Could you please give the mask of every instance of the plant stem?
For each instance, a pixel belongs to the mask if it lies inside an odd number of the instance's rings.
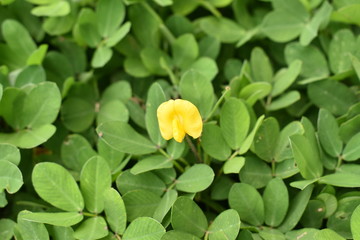
[[[146,10],[154,17],[159,24],[159,28],[164,37],[167,39],[170,44],[172,44],[176,39],[171,32],[166,26],[163,21],[159,16],[154,10],[154,9],[150,7],[148,3],[146,1],[142,1],[141,3]]]
[[[204,121],[205,122],[207,122],[213,115],[218,108],[221,103],[225,97],[226,95],[231,89],[229,86],[227,86],[221,96],[216,103],[208,116]]]
[[[186,137],[186,141],[187,141],[190,148],[198,162],[202,162],[201,158],[198,153],[197,150],[191,140],[187,134]]]
[[[82,212],[81,214],[85,216],[91,217],[95,217],[98,215],[86,212]]]
[[[212,13],[214,16],[219,18],[222,17],[222,14],[210,3],[206,1],[202,1],[204,0],[200,1],[199,0],[200,5],[201,5]]]

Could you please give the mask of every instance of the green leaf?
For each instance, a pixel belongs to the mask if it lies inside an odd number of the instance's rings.
[[[18,191],[23,184],[23,177],[21,172],[17,166],[11,162],[9,161],[4,160],[0,160],[0,192],[1,192],[5,189],[6,189],[8,193],[14,193]]]
[[[82,132],[89,128],[93,122],[95,117],[95,110],[93,105],[87,101],[83,99],[76,97],[71,97],[66,99],[63,103],[61,110],[61,116],[63,123],[68,130],[75,132]]]
[[[5,218],[1,218],[3,219],[0,219],[0,235],[1,239],[6,240],[11,240],[13,236],[14,229],[16,224],[13,220]]]
[[[29,128],[35,128],[40,127],[46,124],[52,123],[56,118],[60,109],[61,99],[61,95],[59,90],[55,83],[49,82],[43,82],[34,86],[27,95],[24,101],[23,109],[21,113],[23,117],[21,126],[25,126]]]
[[[295,161],[296,162],[301,174],[305,179],[309,180],[321,177],[323,171],[323,167],[319,156],[315,147],[311,143],[305,136],[296,134],[291,136],[290,137],[291,146]]]
[[[173,139],[169,141],[167,147],[167,152],[171,157],[172,159],[176,159],[180,158],[183,154],[186,148],[186,144],[185,141],[184,141],[180,143],[177,142]]]
[[[223,167],[223,170],[225,174],[234,173],[239,173],[243,166],[244,166],[245,162],[245,158],[243,157],[235,157],[226,161]]]
[[[119,100],[124,103],[128,102],[132,95],[132,90],[129,82],[125,81],[116,81],[107,87],[102,94],[101,100],[101,104],[115,100]]]
[[[336,240],[345,240],[345,238],[344,238],[338,234],[334,231],[330,229],[323,229],[321,230],[315,234],[314,235],[314,240],[325,240],[329,239]]]
[[[68,2],[64,1],[56,1],[58,2],[54,2],[48,5],[46,5],[35,7],[32,9],[31,14],[35,15],[36,16],[46,16],[51,17],[64,16],[70,13],[70,5]]]
[[[219,40],[224,43],[233,43],[238,41],[244,36],[245,32],[245,31],[242,27],[232,20],[227,18],[221,17],[207,16],[209,17],[204,17],[199,20],[200,27],[206,34],[215,38]]]
[[[275,172],[275,176],[279,177],[283,179],[288,178],[298,173],[299,173],[299,169],[297,167],[293,158],[292,158],[285,160],[277,164],[276,165]]]
[[[172,44],[172,50],[173,60],[175,65],[182,69],[186,69],[187,68],[195,61],[199,54],[199,48],[195,38],[194,35],[190,34],[184,34],[175,40]]]
[[[182,196],[177,199],[173,205],[171,215],[171,224],[174,230],[186,232],[194,235],[200,238],[204,235],[208,227],[208,223],[206,218],[202,210],[197,204],[187,197]]]
[[[328,218],[335,213],[336,210],[338,206],[338,203],[336,197],[332,194],[324,192],[320,194],[315,198],[322,201],[325,205],[325,213],[324,218]]]
[[[100,109],[97,115],[96,122],[97,120],[97,125],[100,125],[102,123],[112,121],[117,121],[128,122],[129,118],[129,112],[124,103],[119,100],[115,100],[111,101],[108,101],[103,104],[100,105]]]
[[[313,17],[310,21],[304,28],[301,34],[300,39],[300,43],[305,46],[309,44],[318,34],[319,29],[325,27],[329,21],[333,8],[329,3],[325,1],[322,5],[315,13]]]
[[[76,171],[80,172],[83,167],[83,166],[87,161],[88,160],[93,157],[96,156],[96,152],[92,149],[92,147],[88,141],[82,136],[77,134],[73,134],[68,136],[63,143],[61,147],[61,151],[62,161],[65,165],[67,167]]]
[[[48,45],[47,44],[44,44],[40,45],[38,49],[37,49],[31,54],[27,60],[27,65],[41,65],[45,57],[48,47]]]
[[[295,134],[303,134],[304,132],[304,128],[301,123],[297,121],[293,121],[284,127],[281,131],[279,136],[278,141],[274,154],[274,158],[276,162],[280,162],[285,160],[287,159],[291,159],[293,156],[290,146],[290,142],[289,137]]]
[[[94,68],[98,68],[102,67],[107,63],[109,62],[113,54],[113,52],[111,48],[104,46],[100,46],[96,48],[95,52],[91,61],[91,66]]]
[[[56,130],[55,126],[54,126],[50,124],[46,124],[36,128],[31,129],[27,129],[21,130],[17,132],[8,134],[4,133],[0,133],[0,143],[8,143],[16,146],[20,148],[24,148],[28,149],[36,147],[45,142],[54,134]]]
[[[321,228],[325,214],[325,204],[320,200],[310,200],[301,218],[300,223],[305,227],[317,228]]]
[[[35,44],[26,28],[18,22],[14,20],[10,19],[8,19],[3,22],[1,26],[2,28],[2,34],[4,39],[7,43],[8,46],[16,53],[22,56],[24,63],[28,58],[36,49],[36,44]]]
[[[131,169],[130,172],[135,175],[153,170],[157,169],[172,168],[173,166],[173,160],[162,155],[154,155],[145,158],[136,163]]]
[[[241,216],[241,220],[252,225],[256,226],[260,226],[264,221],[264,203],[258,191],[252,186],[248,184],[244,183],[235,183],[231,188],[229,194],[229,204],[231,208],[236,210],[239,214]]]
[[[272,111],[274,111],[291,106],[293,104],[299,100],[300,98],[301,97],[299,92],[297,91],[289,91],[270,103],[267,107],[267,110]]]
[[[252,83],[244,87],[240,92],[239,97],[245,99],[247,103],[251,106],[253,106],[258,100],[262,99],[270,94],[271,90],[271,84],[270,84],[266,82],[254,82],[256,83]]]
[[[287,42],[294,39],[300,35],[305,25],[304,20],[297,17],[291,14],[285,10],[276,10],[269,13],[265,16],[261,25],[261,31],[268,37],[272,40],[276,42]],[[294,3],[298,1],[290,1]],[[293,9],[298,9],[297,7]]]
[[[77,21],[77,23],[74,28],[74,32],[75,34],[75,29],[77,30],[78,38],[80,38],[78,41],[82,42],[84,45],[86,44],[94,48],[99,44],[101,40],[101,36],[98,30],[97,25],[97,19],[96,14],[92,9],[88,8],[82,8],[79,14]]]
[[[191,234],[184,232],[173,230],[169,230],[171,231],[167,231],[162,237],[161,240],[181,240],[185,239],[190,240],[199,240],[201,239]]]
[[[135,240],[146,239],[159,240],[163,238],[161,238],[165,233],[166,231],[164,227],[158,222],[156,220],[149,217],[141,217],[131,222],[131,223],[126,230],[122,238],[122,239],[127,240]]]
[[[229,98],[225,103],[221,109],[220,118],[220,126],[225,140],[230,147],[235,150],[240,148],[246,137],[248,133],[250,125],[250,116],[247,108],[245,104],[241,100],[234,98]]]
[[[260,159],[255,156],[246,156],[245,160],[246,159],[244,167],[241,169],[240,174],[240,181],[251,185],[256,188],[260,188],[265,187],[272,178],[272,173],[271,169],[267,163]]]
[[[345,142],[349,142],[352,137],[356,134],[360,126],[360,114],[348,120],[342,124],[340,126],[340,135],[341,139]]]
[[[97,2],[96,7],[96,19],[98,30],[101,36],[105,38],[111,36],[116,30],[123,21],[125,16],[125,7],[122,1],[114,0],[101,0]]]
[[[338,157],[342,151],[342,142],[339,135],[339,127],[337,123],[335,118],[328,110],[324,109],[320,109],[319,113],[318,122],[318,134],[320,142],[323,147],[324,151],[328,154],[334,157]]]
[[[164,92],[160,84],[159,83],[155,83],[150,86],[147,97],[146,106],[145,121],[147,130],[151,140],[158,146],[161,146],[165,144],[166,140],[162,138],[161,134],[160,133],[159,125],[157,115],[157,110],[160,105],[166,101],[166,97]]]
[[[38,83],[46,81],[46,76],[45,71],[43,67],[38,65],[33,65],[25,67],[17,77],[15,83],[15,87],[22,87],[27,84],[38,84]]]
[[[291,187],[297,188],[301,190],[303,190],[310,185],[317,181],[317,179],[312,179],[310,180],[303,180],[292,182],[290,184]]]
[[[80,174],[80,188],[84,198],[85,204],[86,209],[94,213],[99,213],[103,211],[104,207],[104,199],[103,195],[105,190],[109,189],[111,186],[111,172],[109,167],[107,163],[103,158],[98,156],[94,156],[87,161],[83,166],[82,170]]]
[[[209,187],[213,181],[215,175],[212,169],[212,168],[205,164],[196,164],[189,168],[182,174],[180,176],[176,181],[176,188],[180,191],[193,193],[202,191]]]
[[[30,213],[25,213],[21,215],[21,219],[32,222],[40,223],[44,223],[52,225],[59,226],[67,227],[72,226],[78,223],[83,220],[83,216],[81,213],[77,212],[57,212],[53,213],[47,212],[39,212],[35,213],[29,212]]]
[[[288,68],[284,69],[282,69],[276,73],[273,80],[274,82],[271,94],[272,98],[273,97],[277,96],[284,92],[287,88],[291,86],[298,76],[299,75],[302,68],[302,61],[298,60],[293,60],[290,64]]]
[[[287,212],[289,204],[289,196],[287,188],[284,182],[279,178],[273,178],[267,185],[264,191],[263,196],[264,205],[265,213],[265,223],[270,226],[275,227],[281,224]]]
[[[218,68],[215,61],[212,59],[208,57],[201,57],[192,64],[189,68],[198,72],[204,76],[205,76],[208,81],[213,81],[218,72]]]
[[[170,63],[170,60],[168,55],[162,50],[158,48],[148,47],[142,49],[140,53],[140,57],[143,63],[147,70],[153,74],[160,75],[167,75],[167,69]]]
[[[261,115],[256,121],[254,126],[250,133],[248,135],[245,139],[241,146],[239,150],[239,154],[243,154],[247,152],[250,148],[253,142],[255,135],[257,131],[261,125],[265,116],[263,115]]]
[[[290,204],[290,207],[286,216],[283,222],[279,227],[278,229],[282,232],[287,232],[294,228],[296,226],[300,219],[307,205],[314,187],[310,185],[303,190],[297,193],[293,199]]]
[[[326,175],[324,176],[319,179],[319,183],[326,184],[334,186],[343,187],[347,187],[351,188],[358,187],[360,186],[360,177],[358,174],[350,173],[343,173],[339,172],[341,173],[337,173]]]
[[[16,165],[19,165],[21,156],[20,157],[20,153],[19,149],[14,146],[10,144],[0,144],[0,151],[1,153],[0,160],[4,161],[8,161]]]
[[[263,228],[259,233],[262,239],[267,240],[284,240],[286,239],[284,234],[279,231],[280,230],[268,228]]]
[[[133,154],[146,154],[155,152],[157,150],[155,145],[149,141],[149,140],[138,133],[128,124],[123,122],[116,121],[112,122],[106,122],[97,127],[96,131],[101,138],[108,144],[112,147],[122,152]]]
[[[253,77],[255,81],[262,82],[272,82],[273,76],[273,71],[271,63],[269,58],[266,54],[263,49],[259,47],[255,47],[252,51],[251,53],[250,64]]]
[[[354,240],[356,240],[360,239],[360,204],[355,210],[352,215],[351,218],[351,230]]]
[[[70,13],[70,14],[64,16],[56,17],[50,17],[45,19],[42,27],[46,33],[47,33],[52,36],[57,36],[62,35],[70,31],[72,28],[76,19],[74,15]]]
[[[360,8],[360,4],[355,4],[357,2],[354,2],[354,4],[348,4],[350,5],[343,6],[332,13],[331,20],[338,22],[341,22],[351,24],[355,24],[360,25],[360,20],[359,16]]]
[[[21,234],[22,239],[43,240],[49,240],[49,235],[47,230],[44,224],[42,223],[31,222],[23,219],[21,218],[29,212],[25,210],[19,213],[17,219],[17,228],[16,228]],[[15,238],[18,239],[18,237]]]
[[[268,162],[271,162],[274,158],[276,147],[278,140],[280,132],[280,128],[278,122],[275,118],[271,117],[266,119],[265,119],[259,128],[255,135],[253,146],[254,146],[254,151],[257,156],[264,160]]]
[[[74,230],[70,227],[65,227],[53,226],[49,226],[49,228],[48,228],[53,240],[75,240],[74,236],[73,238]]]
[[[308,95],[311,101],[320,108],[324,108],[328,110],[335,115],[341,115],[346,113],[352,104],[356,103],[356,98],[353,92],[344,84],[337,81],[331,80],[323,80],[325,81],[316,82],[308,85]]]
[[[345,72],[352,69],[351,56],[357,49],[356,39],[353,33],[350,29],[341,29],[334,34],[330,43],[329,48],[329,62],[332,72],[336,73],[340,73]]]
[[[180,93],[183,99],[187,100],[191,102],[198,108],[201,115],[203,119],[206,119],[212,108],[214,101],[214,90],[212,84],[200,73],[194,70],[189,70],[184,73],[181,78],[179,86]]]
[[[164,183],[158,176],[151,172],[147,172],[138,174],[137,175],[133,175],[130,170],[126,170],[120,174],[116,180],[116,183],[117,187],[121,194],[124,194],[130,192],[134,190],[145,190],[150,191],[158,195],[162,195],[166,189],[166,187]]]
[[[158,221],[161,222],[164,220],[165,216],[166,216],[176,200],[178,196],[178,194],[176,190],[171,189],[167,191],[166,191],[161,200],[157,208],[154,213],[153,218]]]
[[[33,170],[32,177],[32,182],[34,186],[35,190],[39,195],[44,200],[56,207],[66,211],[82,211],[84,207],[84,201],[80,191],[76,182],[70,173],[66,169],[59,165],[55,163],[47,162],[36,164]]]
[[[240,219],[239,215],[236,211],[232,209],[229,209],[219,214],[214,220],[210,226],[208,230],[209,232],[209,240],[235,240],[239,232],[240,228]]]
[[[158,206],[160,201],[161,201],[160,197],[156,194],[152,192],[144,190],[136,190],[128,192],[127,193],[123,195],[123,200],[125,204],[126,212],[128,221],[131,222],[140,217],[152,217]]]
[[[231,149],[230,148],[225,141],[220,128],[219,126],[212,124],[204,124],[203,126],[203,130],[201,140],[201,145],[206,153],[210,155],[212,157],[218,160],[225,160],[229,157],[231,153]]]
[[[131,22],[126,22],[111,35],[106,39],[104,43],[106,47],[113,47],[121,41],[126,35],[130,30],[131,26]]]
[[[358,133],[352,137],[349,141],[344,149],[342,157],[347,161],[355,161],[359,159],[360,157],[360,133]]]
[[[294,42],[293,43],[287,44],[285,48],[285,54],[286,62],[289,64],[296,60],[300,60],[302,63],[301,73],[300,75],[307,78],[321,77],[325,77],[329,75],[329,71],[327,61],[323,53],[316,47],[312,45],[306,46],[302,46],[300,43]]]
[[[110,227],[113,232],[119,234],[123,234],[126,228],[126,223],[127,219],[125,205],[123,200],[119,193],[114,189],[110,188],[104,191],[104,209],[106,217],[106,220]]]
[[[88,219],[81,223],[82,224],[78,227],[77,227],[74,233],[74,237],[77,239],[83,240],[90,239],[99,239],[108,235],[108,232],[106,223],[103,217],[97,216],[99,217],[93,217]]]

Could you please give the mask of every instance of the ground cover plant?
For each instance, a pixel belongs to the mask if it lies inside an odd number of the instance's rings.
[[[360,2],[356,0],[58,0],[0,0],[0,240],[39,240],[109,239],[138,240],[223,240],[314,240],[360,239],[360,11]]]

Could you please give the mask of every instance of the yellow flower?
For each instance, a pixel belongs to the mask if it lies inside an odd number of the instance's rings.
[[[186,133],[194,138],[200,137],[202,130],[203,125],[201,116],[198,110],[195,105],[188,101],[180,99],[170,100],[161,104],[157,110],[157,114],[160,131],[163,138],[167,140],[174,138],[178,142],[182,142]]]

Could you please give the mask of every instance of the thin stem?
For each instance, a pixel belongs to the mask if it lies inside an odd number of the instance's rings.
[[[188,162],[183,158],[182,157],[177,159],[178,160],[182,163],[187,166],[190,166]]]
[[[228,161],[232,159],[238,155],[239,154],[239,150],[241,149],[236,150],[230,157],[229,157],[227,161]]]
[[[81,214],[85,216],[91,217],[95,217],[98,215],[86,212],[82,212]]]
[[[276,168],[274,167],[276,167],[275,163],[275,159],[272,159],[271,163],[272,175],[273,176],[277,175],[276,174]]]
[[[202,6],[208,10],[215,16],[219,18],[222,17],[222,14],[210,3],[206,1],[202,1],[204,0],[198,2],[202,5]]]
[[[340,167],[342,163],[343,158],[340,154],[340,156],[338,156],[338,162],[336,168],[336,169],[340,168]]]
[[[185,170],[184,169],[178,162],[174,161],[173,162],[174,166],[181,172],[183,173]]]
[[[191,140],[187,134],[186,137],[186,141],[187,141],[190,148],[198,162],[202,162],[201,158],[198,153],[197,150]]]
[[[222,94],[222,95],[218,100],[216,103],[208,116],[204,121],[205,122],[207,122],[213,115],[218,108],[221,103],[225,97],[226,95],[231,89],[228,85],[225,89],[225,90]]]
[[[163,21],[159,16],[154,10],[154,9],[150,7],[148,3],[146,1],[142,1],[141,3],[146,10],[154,17],[159,24],[159,26],[160,30],[163,35],[168,41],[171,45],[175,40],[176,39],[171,32],[166,26]]]
[[[172,159],[172,157],[161,148],[158,148],[158,150],[161,154],[170,159]]]

